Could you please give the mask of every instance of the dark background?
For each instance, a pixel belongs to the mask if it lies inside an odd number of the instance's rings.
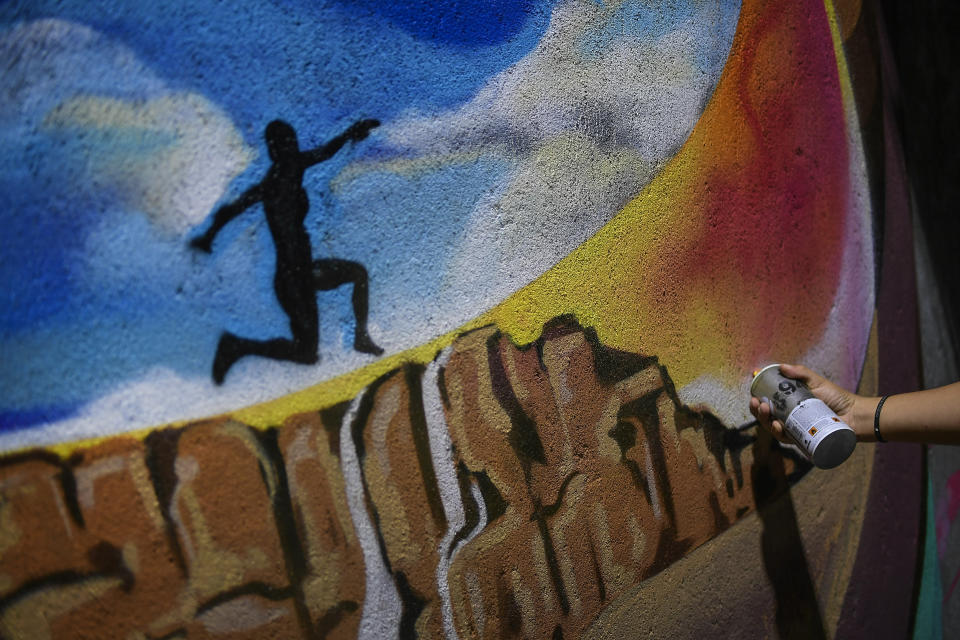
[[[934,273],[944,307],[945,329],[952,344],[952,353],[942,354],[960,364],[960,240],[960,85],[960,11],[955,0],[882,0],[880,5],[894,59],[899,87],[894,93],[894,107],[901,134],[915,209],[927,240]]]

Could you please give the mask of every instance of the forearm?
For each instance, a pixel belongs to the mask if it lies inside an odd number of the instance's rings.
[[[325,161],[337,153],[346,143],[349,139],[346,133],[343,133],[330,140],[323,146],[304,153],[307,159],[306,164],[311,165]]]
[[[886,441],[919,442],[933,444],[960,444],[960,382],[938,388],[889,396],[881,409],[879,427],[881,437]],[[861,397],[856,400],[853,420],[858,439],[862,441],[875,441],[874,420],[880,397]]]
[[[330,140],[325,146],[325,152],[327,157],[331,157],[339,151],[349,140],[349,135],[345,132]]]
[[[214,214],[212,224],[204,235],[210,242],[222,228],[248,208],[261,199],[260,185],[258,184],[247,190],[238,198],[234,201],[224,205],[217,209]]]
[[[205,234],[211,240],[216,236],[218,232],[243,211],[236,203],[231,203],[218,209],[215,213],[211,225]]]
[[[372,128],[379,126],[379,121],[374,119],[366,119],[357,121],[349,127],[342,133],[329,141],[321,147],[304,153],[307,166],[322,162],[328,159],[334,155],[349,141],[358,142],[366,138]]]

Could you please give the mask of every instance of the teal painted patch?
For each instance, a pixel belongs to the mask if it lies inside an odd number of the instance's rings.
[[[939,563],[936,551],[936,535],[934,515],[934,503],[932,481],[927,475],[926,514],[922,579],[916,607],[915,623],[912,638],[916,640],[943,640],[942,611],[942,601],[943,597]]]

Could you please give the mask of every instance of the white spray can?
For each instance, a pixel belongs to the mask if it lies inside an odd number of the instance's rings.
[[[771,364],[755,372],[751,388],[751,395],[761,401],[769,403],[774,418],[782,423],[787,434],[817,467],[825,469],[836,467],[850,456],[856,445],[855,432],[845,423],[822,401],[816,398],[804,382],[784,376],[779,369],[780,364]]]

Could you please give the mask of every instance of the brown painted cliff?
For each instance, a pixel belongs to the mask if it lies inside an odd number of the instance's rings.
[[[260,431],[225,417],[155,431],[142,440],[119,436],[63,459],[42,449],[0,459],[0,635],[5,638],[251,638],[444,637],[577,637],[610,601],[718,534],[756,506],[757,496],[772,497],[786,488],[787,473],[800,474],[807,468],[773,450],[755,465],[753,439],[721,424],[712,414],[682,405],[665,370],[655,358],[609,350],[569,317],[548,322],[539,341],[520,349],[492,326],[464,334],[427,366],[407,364],[382,376],[352,401],[315,413],[292,415],[280,426]]]

